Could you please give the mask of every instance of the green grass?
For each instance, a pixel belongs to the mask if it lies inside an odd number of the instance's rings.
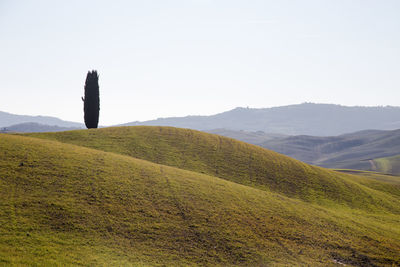
[[[44,138],[121,154],[157,163],[206,174],[249,186],[268,191],[278,192],[290,197],[295,197],[309,202],[328,205],[335,205],[339,203],[350,207],[368,209],[374,211],[388,210],[392,212],[400,213],[400,201],[385,193],[383,194],[374,188],[368,187],[361,183],[351,175],[343,174],[318,167],[312,166],[266,149],[228,138],[193,130],[168,127],[159,127],[139,126],[137,127],[114,127],[91,130],[84,130],[50,133],[33,133],[28,136]]]
[[[334,260],[357,266],[364,265],[395,266],[400,264],[400,234],[399,195],[367,185],[372,178],[343,174],[310,166],[269,151],[225,138],[183,129],[148,127],[131,127],[78,131],[37,135],[48,140],[0,133],[0,265],[59,266],[69,265],[96,266],[185,266],[189,265],[224,266],[238,265],[249,266],[285,266],[289,265],[314,266],[335,266]],[[345,197],[336,199],[335,194],[326,194],[326,200],[319,190],[324,185],[332,186],[339,185],[339,190],[357,190],[363,195],[352,201]],[[294,189],[282,189],[284,185],[302,185],[295,173],[307,179],[301,191]],[[252,154],[251,168],[244,169],[244,162],[236,157]],[[138,159],[127,153],[132,149],[147,160]],[[306,197],[306,192],[320,196],[313,200]],[[281,179],[275,188],[271,179]],[[365,197],[366,205],[359,202],[360,197]],[[220,148],[212,146],[217,139]],[[222,178],[212,176],[212,170]],[[390,183],[374,180],[386,186]],[[281,176],[271,171],[284,172]],[[272,169],[275,163],[281,167]],[[253,172],[264,171],[263,175]],[[94,148],[84,148],[83,144]],[[329,183],[330,178],[337,181]]]
[[[374,159],[374,162],[378,171],[380,172],[392,174],[400,175],[400,155],[395,156],[382,158]]]
[[[357,175],[355,178],[359,178],[358,182],[370,188],[388,193],[393,195],[400,196],[400,176],[393,175],[371,171],[370,171],[342,169],[337,171],[345,173],[349,173]]]

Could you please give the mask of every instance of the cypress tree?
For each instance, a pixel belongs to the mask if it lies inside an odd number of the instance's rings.
[[[84,118],[85,124],[87,128],[98,128],[99,113],[100,107],[99,91],[98,76],[97,71],[93,70],[88,72],[86,79],[84,90],[84,98],[82,97],[84,104]]]

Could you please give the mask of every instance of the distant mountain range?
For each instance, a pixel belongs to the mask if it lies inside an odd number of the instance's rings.
[[[400,107],[351,107],[329,104],[320,104],[304,103],[302,104],[285,106],[270,108],[252,109],[254,108],[236,108],[232,110],[214,115],[208,116],[194,116],[163,118],[147,121],[139,121],[122,124],[121,126],[146,125],[163,126],[169,126],[207,131],[218,129],[225,129],[228,131],[238,131],[271,133],[283,135],[301,135],[324,136],[333,136],[360,131],[373,129],[380,130],[392,130],[400,128]],[[53,126],[72,128],[85,128],[84,124],[75,122],[65,121],[54,117],[42,116],[33,116],[17,115],[4,112],[0,112],[0,127],[8,127],[12,125],[30,122]]]
[[[292,105],[279,107],[255,109],[251,108],[236,108],[232,110],[218,114],[209,116],[193,116],[181,117],[161,118],[154,120],[139,122],[133,122],[122,124],[126,126],[137,125],[146,125],[169,126],[202,130],[225,129],[239,131],[241,130],[253,132],[262,131],[268,133],[273,133],[294,135],[332,136],[364,130],[368,129],[387,130],[392,130],[400,128],[400,107],[351,107],[329,104],[321,104],[303,103],[305,104]]]
[[[72,127],[77,128],[84,128],[84,124],[75,122],[65,121],[55,117],[43,116],[18,115],[0,111],[0,128],[8,127],[14,125],[24,123],[38,123],[44,125],[63,127],[67,127],[68,128]]]
[[[83,128],[79,127],[62,127],[54,125],[53,126],[49,125],[32,122],[25,122],[27,123],[22,123],[13,125],[6,127],[0,128],[0,132],[6,133],[9,132],[18,132],[22,133],[22,132],[26,133],[41,132],[56,132],[81,129]]]

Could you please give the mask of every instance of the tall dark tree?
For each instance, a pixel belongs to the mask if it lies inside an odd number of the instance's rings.
[[[84,116],[85,124],[87,128],[98,128],[99,113],[100,107],[99,91],[98,76],[97,71],[93,70],[88,72],[86,79],[84,90],[84,98],[82,97],[84,104]]]

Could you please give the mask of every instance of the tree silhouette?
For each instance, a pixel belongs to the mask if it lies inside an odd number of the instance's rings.
[[[84,90],[84,97],[82,97],[84,104],[84,118],[85,124],[87,128],[97,128],[98,126],[99,115],[100,105],[99,92],[98,75],[96,70],[88,72],[86,79]]]

